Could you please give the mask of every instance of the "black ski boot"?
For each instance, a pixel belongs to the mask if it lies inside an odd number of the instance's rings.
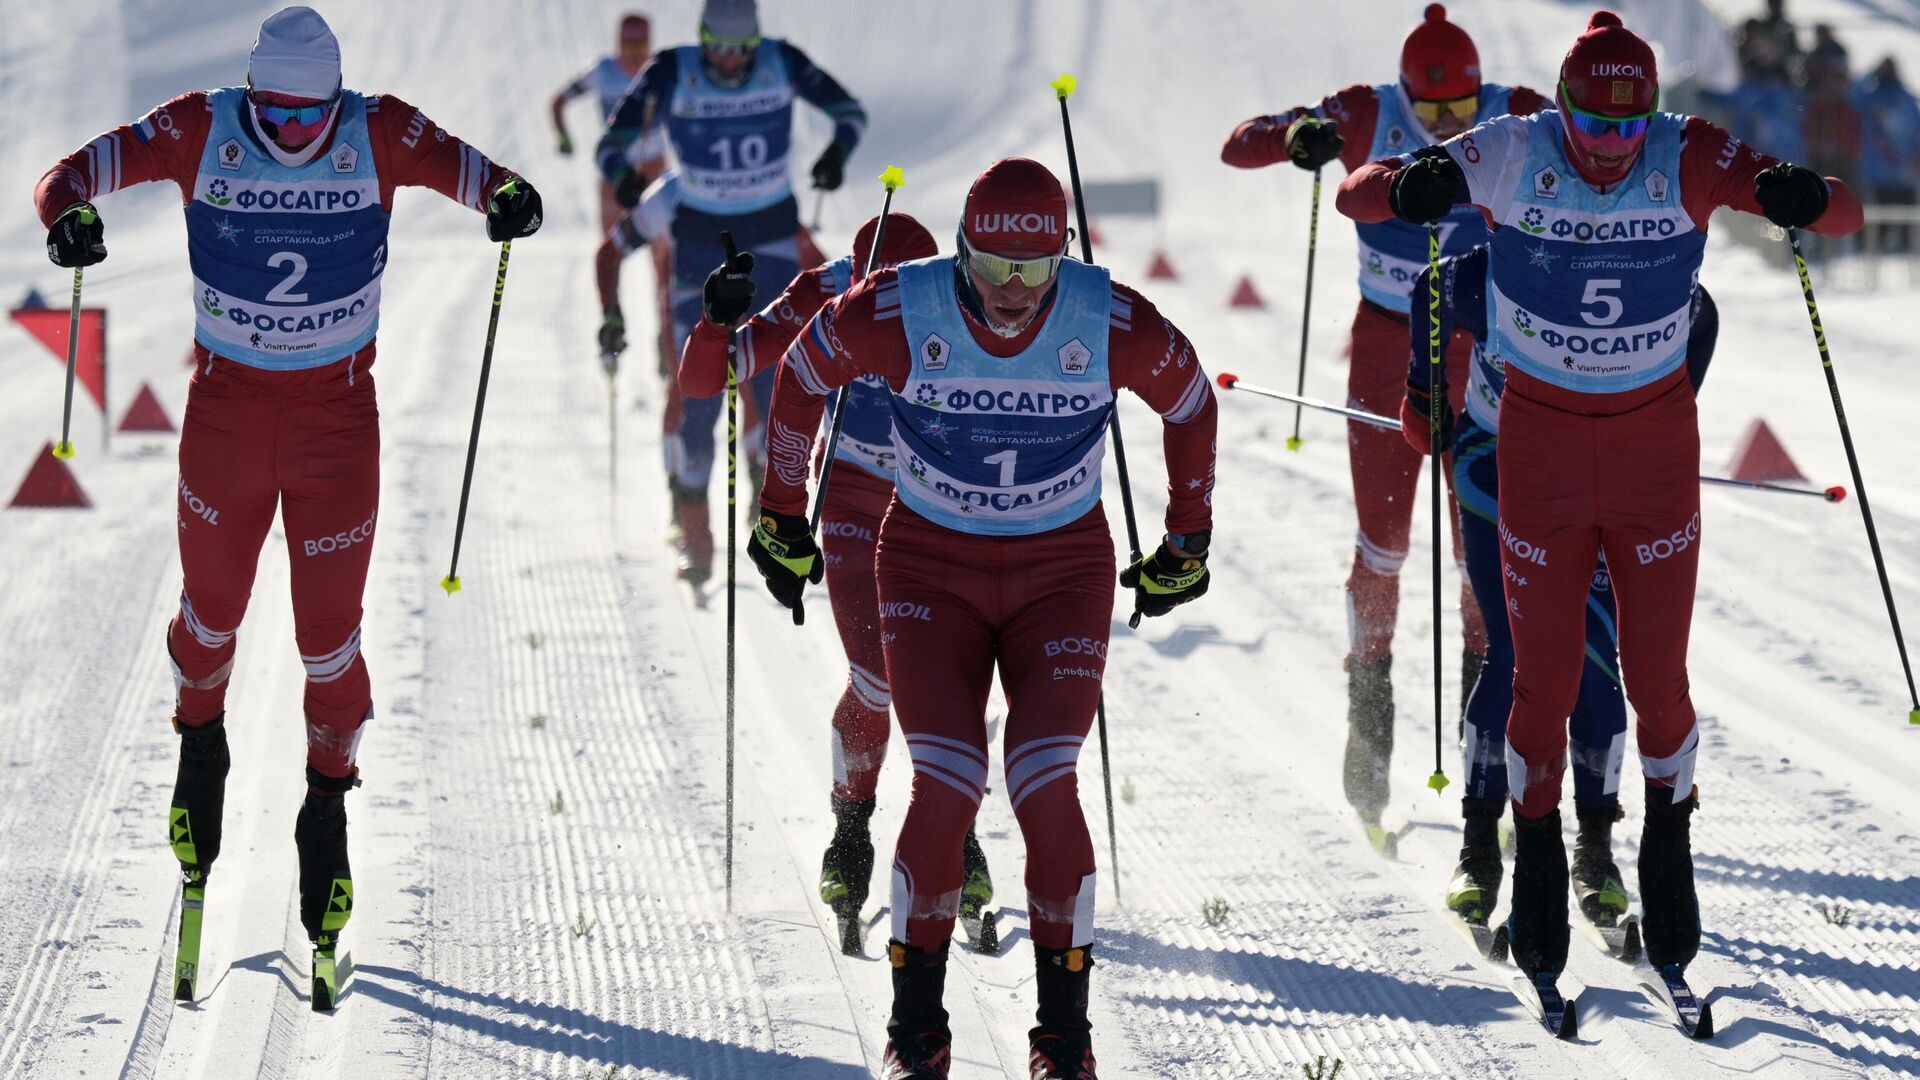
[[[950,942],[933,953],[890,939],[888,949],[894,995],[880,1080],[939,1080],[948,1076],[951,1063],[951,1035],[948,1025],[948,1015],[943,1006],[944,984]]]
[[[1088,1013],[1090,973],[1093,963],[1089,947],[1056,950],[1035,946],[1038,1025],[1030,1030],[1029,1080],[1097,1080],[1095,1059],[1092,1051]]]
[[[1557,976],[1564,969],[1571,935],[1568,920],[1568,866],[1561,830],[1560,812],[1556,809],[1541,819],[1528,819],[1515,813],[1516,848],[1511,912],[1507,924],[1510,950],[1514,965],[1529,976],[1545,973]]]
[[[875,808],[876,799],[853,801],[832,800],[832,807],[836,822],[835,832],[823,857],[819,886],[820,897],[833,911],[838,921],[841,951],[846,955],[861,955],[864,929],[861,914],[869,894],[874,855],[869,830],[869,820]]]
[[[1484,665],[1484,655],[1466,647],[1462,653],[1461,672],[1461,704],[1457,727],[1457,738],[1464,738],[1464,726],[1465,714],[1473,692],[1479,680],[1481,671]]]
[[[995,895],[986,858],[974,828],[970,826],[963,843],[963,882],[958,917],[974,951],[991,955],[998,953],[997,913],[987,908]]]
[[[1389,768],[1393,745],[1394,713],[1391,680],[1391,655],[1369,663],[1350,656],[1344,661],[1349,675],[1349,732],[1344,754],[1343,781],[1346,798],[1359,814],[1374,850],[1390,854],[1391,837],[1381,825],[1381,817],[1389,798]]]
[[[1701,928],[1690,850],[1690,817],[1698,805],[1697,787],[1680,802],[1673,802],[1674,788],[1650,783],[1646,784],[1646,814],[1639,859],[1639,879],[1643,909],[1643,941],[1647,960],[1655,969],[1672,966],[1686,967],[1698,952]]]
[[[1595,806],[1577,805],[1578,832],[1571,872],[1574,893],[1584,917],[1596,927],[1615,927],[1628,912],[1630,899],[1611,849],[1611,828],[1622,815],[1617,804]]]
[[[347,819],[344,808],[344,793],[359,784],[358,769],[346,778],[328,777],[307,766],[308,793],[296,820],[295,837],[299,860],[301,913],[302,922],[313,944],[312,1010],[331,1011],[339,996],[335,959],[339,933],[352,916],[353,888],[348,854]]]
[[[220,851],[225,781],[231,765],[223,713],[200,727],[186,727],[176,717],[173,724],[181,739],[175,789],[169,812],[169,842],[188,879],[203,881]]]
[[[1463,843],[1457,868],[1447,890],[1446,905],[1468,922],[1480,926],[1486,925],[1497,904],[1503,876],[1503,870],[1498,835],[1498,823],[1507,803],[1506,799],[1462,798],[1463,828]]]

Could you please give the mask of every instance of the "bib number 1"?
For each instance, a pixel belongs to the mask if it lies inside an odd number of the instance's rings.
[[[983,463],[1000,465],[999,487],[1012,487],[1015,482],[1015,464],[1018,452],[1013,449],[1007,449],[982,459]]]

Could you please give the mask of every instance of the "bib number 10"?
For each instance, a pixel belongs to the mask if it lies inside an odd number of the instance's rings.
[[[718,161],[720,170],[731,171],[737,168],[756,169],[766,162],[768,154],[768,143],[765,136],[753,133],[734,140],[723,138],[711,143],[708,149]]]

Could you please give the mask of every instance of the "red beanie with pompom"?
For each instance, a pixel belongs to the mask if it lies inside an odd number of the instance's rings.
[[[1658,101],[1658,78],[1653,50],[1643,39],[1625,28],[1619,15],[1602,9],[1592,16],[1587,29],[1567,52],[1560,71],[1566,103],[1587,112],[1613,116],[1633,116],[1654,110]]]
[[[1401,56],[1401,79],[1408,95],[1415,100],[1452,100],[1478,93],[1481,83],[1479,60],[1474,42],[1463,29],[1447,20],[1445,7],[1437,2],[1426,6],[1423,22],[1405,38]]]

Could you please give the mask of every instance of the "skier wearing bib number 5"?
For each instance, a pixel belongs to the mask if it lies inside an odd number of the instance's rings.
[[[136,184],[170,180],[182,193],[196,309],[194,368],[179,450],[178,540],[185,585],[168,633],[181,755],[172,813],[174,849],[190,881],[204,878],[219,852],[227,756],[223,703],[260,550],[278,507],[288,538],[296,643],[306,668],[307,796],[297,821],[303,923],[317,942],[344,924],[351,897],[343,795],[358,783],[355,759],[363,725],[373,714],[368,667],[361,655],[361,603],[377,519],[379,427],[372,373],[390,208],[400,186],[427,186],[487,217],[487,235],[496,241],[531,235],[540,225],[541,198],[527,184],[395,97],[342,89],[339,44],[318,13],[290,6],[264,20],[250,56],[247,85],[186,93],[91,141],[46,172],[34,194],[54,263],[72,267],[93,265],[107,256],[94,199]]]
[[[1094,853],[1078,797],[1075,765],[1099,701],[1114,600],[1113,546],[1099,493],[1107,426],[1119,388],[1131,389],[1162,415],[1169,480],[1166,541],[1120,576],[1143,612],[1156,616],[1205,593],[1217,413],[1211,388],[1186,337],[1134,290],[1111,282],[1106,270],[1065,258],[1067,203],[1058,179],[1035,160],[997,161],[975,180],[966,198],[955,257],[915,261],[868,276],[821,309],[780,364],[769,424],[769,471],[749,552],[776,598],[791,606],[821,573],[821,555],[808,531],[807,464],[827,394],[866,375],[879,375],[891,389],[896,488],[879,534],[876,562],[881,635],[895,711],[914,765],[912,797],[891,867],[893,999],[884,1077],[946,1076],[951,1055],[943,992],[949,941],[963,893],[963,841],[988,784],[986,705],[996,666],[1008,700],[1004,752],[1007,789],[1028,851],[1025,876],[1037,966],[1038,1024],[1030,1033],[1031,1076],[1086,1078],[1095,1074],[1087,1012],[1095,887]]]
[[[1513,958],[1529,974],[1559,973],[1566,959],[1568,870],[1558,810],[1567,755],[1566,718],[1574,706],[1582,670],[1584,608],[1596,556],[1604,553],[1618,604],[1619,669],[1635,712],[1647,803],[1639,864],[1646,955],[1654,967],[1684,969],[1699,949],[1700,924],[1691,863],[1689,819],[1698,802],[1693,779],[1699,738],[1685,665],[1701,533],[1697,415],[1687,368],[1692,303],[1710,213],[1721,205],[1826,235],[1846,235],[1862,226],[1862,206],[1842,181],[1776,160],[1699,118],[1659,112],[1654,52],[1610,11],[1599,11],[1563,60],[1554,111],[1495,119],[1441,145],[1363,167],[1340,185],[1339,210],[1361,221],[1433,222],[1468,202],[1490,218],[1489,346],[1506,365],[1500,416],[1498,513],[1507,606],[1516,655],[1507,761],[1517,841],[1510,924]]]

